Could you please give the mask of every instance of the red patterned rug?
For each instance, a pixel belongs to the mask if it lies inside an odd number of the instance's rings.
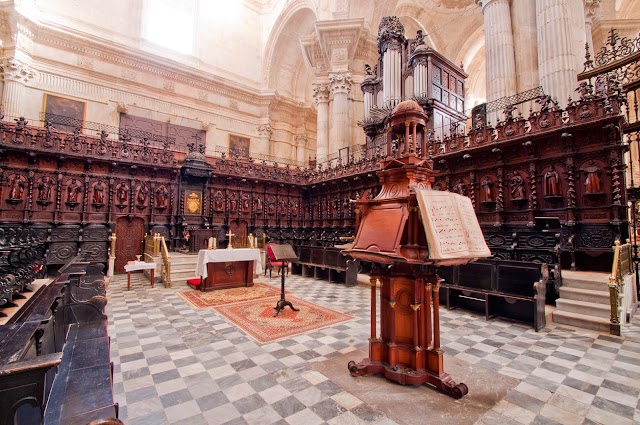
[[[287,307],[282,310],[277,317],[273,317],[274,309],[280,297],[278,296],[225,305],[214,307],[214,309],[228,320],[251,336],[260,343],[267,343],[299,334],[322,328],[353,319],[353,317],[303,300],[292,296],[287,295],[286,299],[292,303],[294,307],[301,311],[296,312]]]
[[[251,287],[245,287],[217,290],[208,292],[204,292],[197,290],[192,290],[179,292],[179,295],[195,308],[203,308],[224,305],[276,296],[279,296],[280,290],[264,283],[256,283]]]

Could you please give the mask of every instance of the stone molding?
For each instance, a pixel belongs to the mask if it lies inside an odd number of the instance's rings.
[[[308,138],[306,134],[299,134],[295,136],[295,141],[297,146],[300,147],[305,147],[308,141]]]
[[[482,8],[482,13],[484,14],[486,8],[490,6],[491,4],[496,3],[506,3],[510,5],[512,0],[475,0],[476,4],[480,7]]]

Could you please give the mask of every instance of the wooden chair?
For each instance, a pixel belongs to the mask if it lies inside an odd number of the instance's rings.
[[[279,275],[281,271],[282,273],[283,266],[286,270],[286,274],[288,275],[288,267],[285,266],[286,262],[278,261],[276,260],[271,247],[272,244],[266,244],[265,249],[266,256],[265,267],[265,277],[268,269],[270,277],[272,277],[272,268],[277,267],[277,272]]]

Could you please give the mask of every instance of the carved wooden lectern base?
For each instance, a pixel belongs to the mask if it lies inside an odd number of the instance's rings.
[[[468,393],[468,387],[463,383],[456,383],[443,369],[443,352],[440,348],[439,319],[439,303],[438,299],[439,279],[432,268],[426,273],[400,273],[396,272],[387,276],[371,276],[371,337],[369,341],[369,357],[358,363],[352,361],[348,363],[348,368],[352,376],[380,374],[391,380],[404,385],[416,385],[429,384],[455,399],[459,399]],[[380,338],[376,335],[376,283],[379,279],[381,283],[380,296],[380,309],[381,321]]]

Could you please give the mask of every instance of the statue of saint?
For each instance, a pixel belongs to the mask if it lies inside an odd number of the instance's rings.
[[[467,196],[467,191],[466,186],[462,180],[459,180],[457,184],[455,186],[453,190],[454,192],[464,196]]]
[[[93,203],[96,204],[100,205],[104,204],[104,185],[102,181],[99,181],[94,185],[93,190]]]
[[[24,190],[24,181],[20,177],[16,175],[12,181],[10,186],[9,193],[9,199],[16,200],[21,200]]]
[[[161,186],[157,189],[156,194],[156,207],[161,208],[166,207],[166,202],[168,194],[168,192],[165,186]]]
[[[122,183],[118,186],[117,191],[117,199],[120,204],[123,205],[127,203],[128,196],[128,192],[127,187],[125,183]]]
[[[47,176],[43,176],[42,178],[41,176],[40,182],[38,186],[39,191],[38,196],[38,200],[45,201],[49,201],[50,197],[52,182],[51,178]]]
[[[546,173],[544,177],[545,185],[545,196],[558,196],[561,194],[560,189],[560,182],[558,173],[554,170],[551,170]]]
[[[141,206],[145,205],[146,201],[149,191],[149,189],[147,185],[143,183],[138,189],[138,192],[136,198],[136,203]]]
[[[601,180],[599,175],[601,171],[596,165],[591,165],[582,171],[586,173],[585,184],[585,193],[602,193]]]
[[[79,194],[82,192],[82,184],[79,182],[74,178],[72,178],[72,180],[67,188],[67,202],[70,202],[77,203]]]
[[[492,182],[489,176],[485,176],[481,184],[484,201],[493,201],[492,192],[491,188],[493,183]]]
[[[524,185],[524,181],[520,175],[515,174],[510,180],[511,192],[512,199],[525,199]]]

